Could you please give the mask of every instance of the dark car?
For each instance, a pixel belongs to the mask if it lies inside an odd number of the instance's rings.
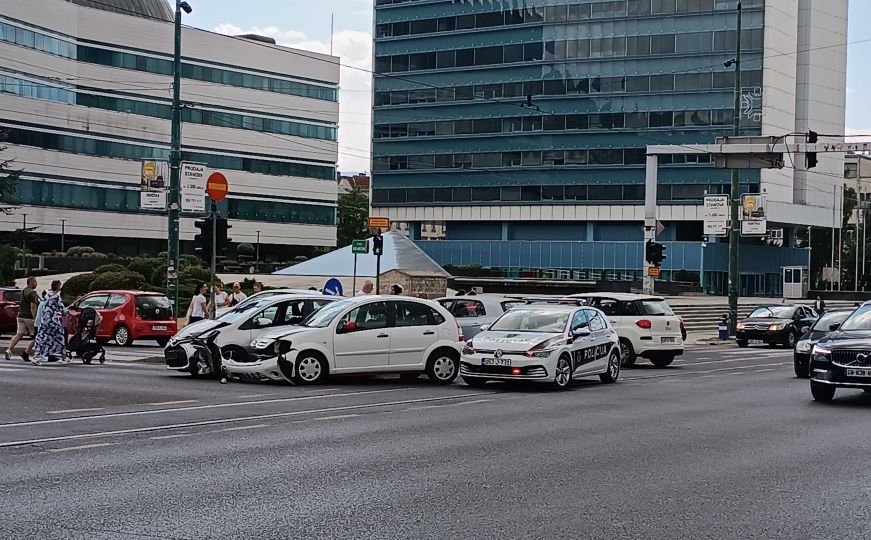
[[[853,312],[852,308],[848,309],[833,309],[825,312],[802,337],[797,343],[794,352],[794,368],[796,376],[802,378],[808,378],[809,374],[808,366],[813,348],[818,342],[831,332],[837,329],[842,322]]]
[[[0,288],[0,332],[9,332],[14,333],[17,329],[17,323],[16,321],[20,302],[22,294],[22,290],[17,288]]]
[[[871,392],[871,302],[866,302],[850,314],[837,330],[827,335],[817,343],[813,350],[809,368],[810,376],[810,387],[813,398],[818,401],[832,401],[837,388],[853,388]]]
[[[795,304],[791,305],[778,304],[758,306],[744,321],[737,324],[736,341],[739,347],[746,347],[750,344],[766,344],[770,346],[782,345],[791,349],[795,346],[800,337],[810,328],[817,318],[816,312],[808,306]]]

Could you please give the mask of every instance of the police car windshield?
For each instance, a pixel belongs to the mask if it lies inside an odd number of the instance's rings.
[[[570,312],[564,311],[557,312],[545,309],[529,309],[515,308],[503,314],[488,330],[495,331],[558,333],[565,331]]]

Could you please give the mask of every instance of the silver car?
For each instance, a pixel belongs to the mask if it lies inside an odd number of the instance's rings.
[[[525,301],[497,296],[475,295],[465,296],[447,297],[436,300],[452,314],[461,328],[465,339],[469,340],[481,331],[482,327],[489,326],[505,312],[515,306],[524,305]]]

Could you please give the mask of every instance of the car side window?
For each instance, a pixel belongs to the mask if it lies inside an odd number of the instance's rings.
[[[295,324],[303,320],[305,313],[305,300],[297,300],[285,303],[286,307],[284,315],[284,322],[287,324]]]
[[[602,299],[597,303],[596,307],[601,310],[604,314],[609,316],[618,314],[618,302],[614,300],[608,299]]]
[[[105,308],[108,299],[108,295],[104,294],[99,295],[94,295],[86,298],[81,301],[78,305],[79,310],[86,308],[103,309]]]
[[[404,327],[425,326],[430,325],[430,310],[426,305],[415,302],[402,301],[398,302],[392,302],[394,309],[396,327]]]
[[[358,307],[352,310],[340,319],[337,328],[346,327],[351,323],[354,323],[354,328],[347,331],[360,331],[387,328],[387,302],[373,302]]]
[[[438,311],[428,306],[426,308],[429,310],[431,318],[432,324],[437,325],[445,324],[446,319]]]
[[[486,315],[486,311],[482,302],[473,300],[457,300],[453,307],[452,315],[457,318],[481,317]]]
[[[622,301],[624,302],[619,302],[617,315],[626,316],[630,316],[637,315],[638,311],[637,307],[635,303],[630,301]]]
[[[123,306],[126,302],[126,296],[119,294],[110,294],[106,306],[107,309],[111,309],[116,308]]]
[[[587,315],[586,310],[578,310],[574,315],[572,319],[571,326],[571,330],[574,331],[578,329],[587,327],[589,324],[588,316]]]
[[[591,331],[594,332],[603,330],[607,328],[607,326],[599,312],[591,310],[587,312],[589,319],[589,326]]]
[[[270,324],[275,324],[279,311],[280,305],[276,304],[266,308],[256,315],[255,314],[254,320],[262,319],[266,319],[270,321],[269,325]]]
[[[439,304],[443,307],[450,312],[453,304],[455,300],[453,299],[443,299],[438,301]]]

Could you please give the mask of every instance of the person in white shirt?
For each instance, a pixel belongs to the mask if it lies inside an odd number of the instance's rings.
[[[230,306],[230,298],[228,294],[222,290],[221,284],[214,284],[214,298],[215,306],[218,308],[226,307]]]
[[[241,286],[239,282],[234,282],[232,288],[232,292],[230,296],[230,305],[233,306],[237,305],[247,299],[247,295],[241,291]]]
[[[374,288],[374,284],[368,280],[364,282],[361,290],[354,295],[357,296],[363,296],[372,294]]]
[[[205,295],[207,288],[205,283],[200,283],[196,288],[190,305],[188,311],[188,324],[190,324],[202,320],[206,317],[207,305],[207,301]]]

